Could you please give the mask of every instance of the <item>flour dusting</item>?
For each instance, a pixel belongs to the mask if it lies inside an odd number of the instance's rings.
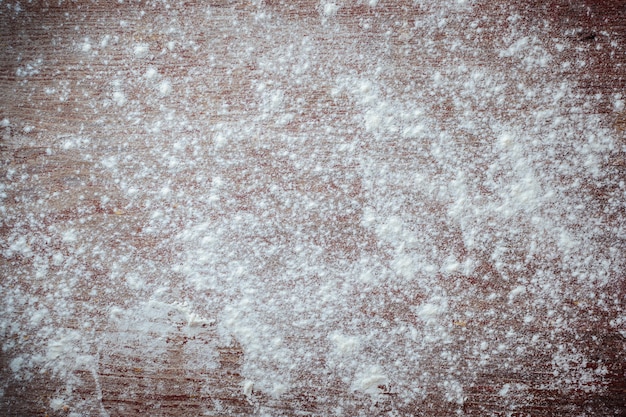
[[[10,63],[19,103],[36,108],[45,91],[54,103],[50,112],[0,114],[3,139],[0,192],[1,233],[0,330],[3,357],[12,379],[26,386],[44,373],[64,386],[46,406],[55,412],[88,410],[108,416],[101,379],[114,374],[116,364],[137,375],[154,375],[174,365],[207,372],[219,369],[224,346],[242,350],[240,395],[261,414],[265,403],[293,396],[314,387],[330,387],[338,393],[332,404],[337,415],[351,415],[343,397],[377,406],[393,401],[401,412],[440,401],[460,413],[487,373],[511,376],[492,393],[513,409],[532,401],[531,391],[602,392],[609,371],[596,354],[602,341],[584,330],[593,323],[626,335],[623,286],[626,187],[617,163],[626,151],[610,116],[593,110],[605,106],[615,115],[624,111],[624,96],[588,94],[577,77],[588,65],[585,47],[547,22],[522,18],[514,7],[500,6],[498,18],[481,14],[481,1],[413,1],[409,20],[392,15],[386,1],[373,0],[279,7],[256,1],[242,8],[214,6],[167,15],[164,11],[143,15],[138,4],[119,22],[76,30],[75,39],[54,38],[60,61],[35,47]],[[78,114],[73,118],[47,132],[46,123],[57,114]],[[623,54],[623,46],[606,33],[604,47]],[[529,361],[544,364],[540,383],[529,366]],[[87,380],[95,395],[83,399],[80,389]],[[70,77],[76,67],[85,75],[79,80]],[[0,13],[17,13],[17,5]]]

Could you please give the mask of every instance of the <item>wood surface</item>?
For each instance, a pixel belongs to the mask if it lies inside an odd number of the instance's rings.
[[[386,257],[373,231],[361,226],[361,212],[372,198],[354,167],[365,160],[337,150],[336,142],[346,143],[358,135],[360,153],[389,166],[408,166],[417,158],[408,145],[372,140],[361,127],[359,107],[344,93],[332,93],[337,77],[376,75],[379,84],[389,86],[388,96],[400,101],[412,83],[427,87],[434,73],[462,63],[505,71],[506,64],[498,55],[509,16],[517,16],[522,34],[567,42],[571,62],[585,61],[585,66],[558,67],[553,63],[535,72],[520,72],[520,82],[532,85],[561,78],[573,84],[582,97],[596,97],[579,110],[616,138],[618,146],[601,167],[626,180],[626,113],[614,106],[616,94],[626,95],[626,2],[562,0],[520,2],[468,2],[468,15],[435,35],[422,33],[413,23],[434,7],[411,1],[347,2],[327,17],[318,1],[103,2],[82,0],[0,4],[0,118],[9,121],[2,128],[0,171],[4,183],[0,229],[0,281],[2,285],[0,375],[0,416],[84,416],[405,415],[444,416],[451,415],[626,416],[626,337],[614,323],[625,315],[626,277],[616,268],[600,292],[607,295],[607,306],[586,301],[591,288],[564,277],[569,300],[557,302],[571,327],[557,334],[584,354],[587,369],[604,369],[600,382],[560,385],[554,374],[553,350],[542,346],[517,356],[510,352],[486,367],[466,345],[483,337],[488,327],[503,335],[510,330],[548,337],[554,329],[547,319],[526,327],[509,312],[509,304],[477,298],[471,308],[503,317],[496,321],[479,314],[472,320],[450,319],[451,349],[462,358],[455,375],[464,387],[462,400],[449,400],[445,385],[427,386],[423,397],[405,402],[393,380],[376,397],[353,391],[345,381],[302,372],[288,391],[275,397],[261,389],[243,392],[248,372],[244,344],[221,331],[222,309],[232,295],[225,290],[202,295],[174,265],[195,264],[185,256],[189,248],[177,236],[203,215],[215,222],[258,211],[256,200],[274,184],[344,205],[354,204],[355,211],[329,210],[315,214],[302,227],[325,252],[321,262],[338,267],[367,255]],[[607,231],[597,239],[603,252],[615,249],[620,266],[626,246],[623,236],[607,230],[624,226],[626,199],[621,191],[590,182],[581,184],[591,208],[602,218]],[[417,320],[405,306],[423,295],[407,288],[374,289],[360,307],[374,320]],[[64,334],[67,349],[79,345],[85,365],[56,362],[69,365],[67,371],[37,362],[20,378],[11,369],[14,357],[40,354]],[[252,246],[276,245],[289,252],[298,244],[291,234],[277,227],[272,234],[254,240],[246,230],[227,237],[232,247],[241,242],[241,259],[257,259]],[[432,57],[419,52],[429,41],[443,50],[472,31],[457,23],[474,21],[486,30],[471,45],[482,54],[470,57],[462,49]],[[149,328],[129,317],[134,308],[166,284],[170,290],[160,300],[171,307],[167,316],[154,315]],[[254,92],[260,83],[303,97],[303,103],[283,100],[280,119]],[[487,100],[476,103],[475,114],[501,122],[529,110]],[[439,125],[447,129],[458,119],[452,98],[434,95],[427,104],[438,111]],[[320,175],[295,171],[289,153],[303,160],[316,153],[329,167]],[[509,284],[500,281],[485,289],[478,278],[450,285],[449,291],[510,292]],[[208,191],[215,176],[232,185],[228,199],[212,211]],[[292,222],[300,213],[278,204],[269,208],[277,225]],[[299,63],[289,61],[289,44],[308,61],[308,77],[294,82]],[[33,306],[48,311],[41,322],[56,330],[51,335],[24,324],[33,317]],[[433,359],[413,372],[439,375],[441,348],[432,348]],[[441,244],[464,254],[463,241],[453,229]],[[481,260],[476,276],[495,274],[488,258],[478,250],[474,255]],[[11,250],[21,233],[31,239],[27,249]],[[185,303],[192,303],[201,321],[191,326]],[[499,393],[505,384],[526,386],[504,398]],[[457,140],[466,146],[481,139],[460,131]],[[284,138],[306,136],[314,138],[296,146]],[[77,231],[77,240],[61,237],[65,226]],[[216,137],[234,132],[221,152]],[[268,276],[281,269],[267,261],[262,268]],[[405,188],[392,184],[385,189],[391,197]],[[206,346],[215,346],[212,358],[201,358]],[[145,73],[156,67],[160,77],[151,81]],[[54,263],[54,253],[76,263]],[[52,259],[43,270],[38,255]],[[311,367],[326,365],[311,358]],[[202,300],[220,299],[224,301],[202,304]],[[136,285],[129,276],[143,276]],[[167,144],[182,143],[177,151]],[[31,301],[19,302],[25,293]]]

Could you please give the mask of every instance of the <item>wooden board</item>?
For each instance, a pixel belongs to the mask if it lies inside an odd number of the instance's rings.
[[[0,116],[1,126],[0,281],[0,414],[8,416],[385,415],[626,415],[625,211],[626,129],[626,3],[619,1],[477,2],[350,1],[331,3],[313,1],[105,2],[3,2],[0,13]],[[548,144],[526,143],[519,153],[537,169],[536,184],[578,183],[548,203],[542,203],[547,185],[507,217],[486,203],[509,186],[494,147],[509,145],[505,130]],[[495,165],[502,189],[471,188],[464,206],[492,209],[458,218],[456,203],[440,187],[459,180],[455,172],[481,179]],[[429,244],[443,268],[422,282],[406,270],[415,267],[419,242]],[[330,354],[343,330],[361,334],[362,353]],[[586,241],[568,252],[551,233],[560,227]],[[388,268],[374,283],[354,278],[368,262]],[[386,369],[369,386],[359,362]],[[425,172],[440,189],[419,189],[413,172]],[[451,301],[441,306],[423,282],[433,282]],[[539,250],[530,255],[527,231],[538,231]],[[418,341],[391,334],[399,327],[414,328]],[[485,232],[484,240],[471,247],[466,230]],[[514,248],[505,255],[491,256],[495,241]],[[530,225],[533,215],[553,219],[544,229]],[[472,261],[467,272],[440,254]],[[575,158],[594,143],[588,165]],[[437,142],[451,157],[434,155]],[[570,268],[568,262],[580,265],[588,255],[588,268]],[[489,360],[477,346],[488,342]],[[562,147],[550,134],[562,135]],[[369,225],[368,210],[377,212]]]

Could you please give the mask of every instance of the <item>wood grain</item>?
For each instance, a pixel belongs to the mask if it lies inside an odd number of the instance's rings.
[[[99,342],[82,349],[98,362],[95,367],[71,367],[67,375],[48,369],[34,369],[29,380],[16,378],[10,369],[12,356],[40,352],[49,335],[15,335],[3,327],[0,361],[0,415],[11,416],[109,415],[113,416],[376,415],[488,415],[577,416],[626,415],[626,338],[608,323],[620,316],[626,295],[626,278],[613,273],[608,292],[623,304],[605,308],[593,304],[585,293],[562,304],[571,328],[561,334],[585,351],[588,369],[605,368],[603,383],[589,389],[554,386],[551,350],[539,347],[524,353],[522,363],[509,364],[506,353],[487,369],[465,341],[478,339],[493,322],[484,315],[449,326],[461,364],[456,372],[467,385],[462,403],[447,400],[445,386],[432,387],[421,400],[403,401],[391,385],[376,400],[354,392],[339,377],[332,382],[312,375],[278,398],[259,391],[244,396],[244,349],[236,339],[224,338],[217,323],[221,314],[214,305],[198,306],[198,313],[216,320],[190,330],[173,309],[167,322],[155,317],[152,328],[112,325],[113,305],[129,311],[148,294],[124,285],[125,275],[141,275],[146,286],[167,281],[173,291],[165,300],[188,300],[194,289],[172,265],[184,263],[185,247],[174,238],[211,203],[206,195],[212,178],[218,176],[233,185],[230,200],[208,214],[210,222],[234,218],[234,213],[258,213],[257,199],[275,184],[296,194],[305,191],[334,207],[351,204],[362,210],[371,198],[362,179],[353,174],[360,160],[348,154],[333,154],[335,138],[322,139],[330,129],[343,138],[359,135],[358,112],[348,96],[332,93],[333,80],[345,73],[372,74],[379,62],[391,63],[378,77],[399,95],[413,84],[427,84],[434,73],[455,61],[416,53],[422,41],[410,26],[424,11],[416,1],[379,2],[376,8],[348,1],[325,26],[316,0],[254,2],[215,0],[207,2],[40,2],[21,4],[19,13],[4,4],[0,16],[0,119],[11,120],[2,130],[0,174],[14,184],[6,193],[0,239],[6,243],[18,233],[34,237],[29,247],[33,255],[9,253],[8,244],[1,244],[0,281],[16,294],[35,294],[62,326],[58,335],[77,330]],[[486,32],[474,42],[485,52],[480,56],[451,55],[479,67],[497,66],[499,39],[507,18],[516,13],[534,36],[561,38],[572,43],[571,62],[587,62],[557,75],[578,82],[577,88],[585,96],[602,95],[581,111],[599,118],[622,145],[606,163],[618,177],[626,177],[626,113],[613,110],[614,94],[626,94],[626,3],[617,1],[551,1],[545,2],[477,2],[470,11]],[[338,210],[315,214],[303,224],[305,234],[318,237],[314,245],[325,249],[323,262],[338,266],[368,256],[389,256],[372,231],[362,226],[360,212]],[[425,297],[418,288],[386,289],[369,292],[359,308],[373,320],[418,320],[407,305]],[[250,97],[260,81],[304,96],[305,103],[286,102],[282,110],[292,118],[284,123],[262,118],[263,104]],[[317,49],[307,50],[313,77],[300,84],[289,84],[282,59],[288,50],[290,29],[299,42],[305,32]],[[299,243],[289,232],[278,228],[268,236],[234,235],[228,239],[241,242],[241,258],[265,260],[259,271],[273,275],[282,269],[250,249],[259,242],[291,250]],[[501,316],[495,331],[505,334],[509,328],[549,338],[554,329],[546,320],[526,327],[505,305],[479,297],[471,307]],[[600,184],[584,184],[591,206],[606,213],[606,227],[619,227],[626,217],[623,195]],[[366,141],[362,153],[397,167],[433,162],[419,155],[407,144]],[[295,171],[281,138],[306,132],[316,140],[303,144],[299,155],[324,154],[330,168],[322,174]],[[498,275],[486,254],[477,252],[477,273],[466,281],[450,283],[450,291],[509,292],[511,284],[497,278],[487,288],[478,275]],[[233,141],[225,154],[201,139],[248,123],[250,140]],[[36,255],[59,253],[69,258],[80,247],[88,248],[70,274],[66,265],[52,263],[38,280]],[[451,98],[432,96],[430,105],[439,112],[439,126],[450,127],[458,116]],[[476,103],[476,112],[500,121],[526,109],[508,109],[488,100]],[[30,316],[29,305],[16,303],[0,310],[5,324]],[[288,223],[300,213],[278,202],[269,209],[276,224]],[[469,253],[457,230],[449,230],[441,244],[461,254]],[[157,67],[163,80],[172,80],[172,95],[145,80],[148,69]],[[191,361],[206,343],[220,345],[208,364]],[[80,237],[71,250],[64,246],[59,230],[70,224]],[[603,248],[626,251],[626,244],[607,231]],[[520,81],[531,85],[553,75],[551,66]],[[144,202],[152,199],[168,219],[158,224]],[[528,386],[504,400],[498,393],[506,383]],[[164,155],[158,150],[183,138],[185,143],[178,154]],[[410,372],[440,374],[440,362],[434,361]],[[275,15],[283,27],[263,27],[262,13]],[[439,34],[443,46],[452,32],[461,38],[464,28],[447,28]],[[59,397],[73,398],[67,405],[51,409],[50,400]],[[481,138],[460,132],[458,141],[469,144]],[[144,58],[133,49],[139,44],[151,45]],[[152,352],[160,328],[171,329]],[[607,210],[615,198],[622,198],[621,211]],[[171,194],[160,198],[166,177]],[[441,356],[443,348],[432,348],[432,358]],[[71,288],[71,294],[53,292],[57,288]],[[227,299],[227,292],[205,295]],[[347,63],[340,58],[348,54],[356,59]],[[114,176],[106,163],[117,165]],[[402,186],[388,186],[391,195]],[[56,315],[70,305],[67,316]],[[415,210],[409,200],[404,212]],[[432,205],[431,213],[446,210]],[[130,198],[128,188],[138,188]]]

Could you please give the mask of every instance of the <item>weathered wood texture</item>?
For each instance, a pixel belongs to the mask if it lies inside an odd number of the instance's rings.
[[[371,230],[363,227],[361,211],[372,197],[354,171],[366,159],[332,151],[339,135],[345,143],[361,134],[358,107],[344,92],[333,93],[335,79],[344,75],[376,74],[379,84],[390,87],[387,97],[402,102],[404,92],[429,83],[435,73],[456,65],[503,69],[508,65],[499,55],[508,17],[516,15],[522,36],[559,39],[568,44],[571,66],[562,67],[563,59],[532,72],[519,71],[519,82],[534,85],[547,78],[569,80],[584,97],[601,96],[580,109],[583,114],[597,115],[601,128],[608,129],[621,144],[602,167],[626,179],[626,113],[614,110],[615,94],[626,94],[626,5],[620,1],[475,2],[464,21],[485,28],[480,37],[469,27],[442,26],[440,34],[422,33],[416,24],[426,7],[410,1],[381,1],[374,7],[350,1],[326,17],[318,1],[212,1],[206,2],[21,2],[19,12],[4,2],[0,7],[0,118],[9,121],[2,129],[0,173],[5,183],[0,241],[18,242],[17,234],[34,237],[21,252],[1,242],[0,275],[5,291],[0,361],[0,416],[139,415],[427,415],[626,415],[626,339],[611,322],[623,315],[626,278],[613,271],[602,292],[612,296],[603,307],[593,303],[587,294],[576,295],[576,280],[563,279],[572,298],[558,304],[571,329],[558,333],[581,351],[588,369],[604,369],[602,379],[592,387],[574,381],[562,386],[555,382],[553,348],[538,346],[522,353],[504,352],[487,367],[469,347],[469,341],[480,341],[489,326],[502,335],[511,330],[548,339],[554,330],[548,319],[527,325],[509,312],[506,300],[488,301],[490,291],[508,294],[512,288],[508,282],[482,283],[479,278],[452,282],[448,290],[480,294],[470,302],[473,310],[491,311],[502,319],[495,321],[478,313],[474,319],[451,318],[449,330],[459,364],[454,373],[464,387],[463,399],[448,399],[448,388],[437,382],[420,399],[399,397],[393,380],[376,399],[352,390],[342,379],[304,373],[287,392],[275,398],[258,389],[244,395],[244,347],[221,332],[219,302],[203,306],[195,288],[174,265],[195,264],[184,256],[188,248],[175,237],[204,214],[216,222],[258,212],[257,198],[270,194],[271,185],[316,196],[334,207],[352,205],[357,210],[326,209],[302,223],[303,233],[316,239],[311,245],[325,249],[320,262],[338,266],[367,256],[388,257]],[[418,320],[405,306],[423,298],[420,288],[389,288],[372,290],[353,302],[374,321]],[[263,241],[291,252],[298,245],[297,238],[275,226],[273,234],[253,238],[246,232],[228,237],[229,242],[241,241],[241,259],[262,260],[258,273],[277,274],[281,267],[252,250]],[[391,167],[434,163],[406,144],[363,139],[358,152]],[[606,230],[625,220],[623,192],[582,181],[590,206],[600,212],[621,197],[623,210],[606,210]],[[171,308],[165,316],[155,315],[148,327],[129,316],[137,302],[150,297],[166,281],[170,290],[160,300]],[[502,124],[526,110],[483,97],[471,111]],[[58,365],[71,356],[73,344],[81,353],[66,371],[36,362],[21,379],[11,370],[16,356],[42,355]],[[479,260],[476,275],[496,274],[487,254],[465,248],[457,230],[450,230],[440,244],[461,255],[471,253]],[[443,129],[455,125],[455,99],[435,94],[426,99]],[[31,334],[12,332],[10,324],[32,319],[34,305],[48,310],[41,322],[60,327],[57,334],[46,334],[33,324]],[[328,168],[323,175],[296,172],[289,154],[299,156],[323,155]],[[283,98],[278,111],[255,95],[261,83],[302,97],[302,103]],[[211,178],[219,177],[232,186],[229,199],[211,212]],[[438,375],[443,347],[431,348],[432,360],[403,375]],[[268,206],[275,224],[287,224],[300,215],[287,205]],[[195,313],[208,319],[189,330],[185,307],[171,309],[177,303],[194,302]],[[228,139],[227,153],[217,149],[220,134],[239,131],[248,123],[247,138]],[[624,241],[607,232],[598,238],[606,249],[625,250]],[[471,33],[475,55],[452,49],[456,37],[461,45]],[[419,52],[429,42],[449,52],[429,56]],[[524,390],[513,391],[505,399],[499,394],[505,384],[524,384]],[[312,137],[295,151],[283,137]],[[468,144],[482,140],[459,129],[457,141]],[[50,355],[50,340],[65,340],[61,353]],[[212,290],[204,296],[226,300],[234,294]],[[204,344],[217,347],[212,358],[202,358]],[[295,82],[302,65],[308,65],[308,78]],[[324,360],[312,358],[308,366],[325,368]],[[167,142],[183,144],[165,155]],[[392,197],[403,185],[383,188]],[[76,235],[62,235],[65,225],[71,225]],[[157,68],[160,78],[150,79],[150,68]],[[51,259],[42,270],[38,255]],[[51,403],[54,398],[67,399],[67,404]],[[289,61],[306,55],[307,63]],[[72,259],[73,266],[54,259]],[[285,284],[285,293],[298,284]],[[30,302],[17,302],[26,293]]]

